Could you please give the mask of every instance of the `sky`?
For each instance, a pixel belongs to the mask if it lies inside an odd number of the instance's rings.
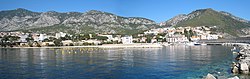
[[[248,20],[250,20],[250,0],[0,0],[0,10],[12,10],[18,8],[22,8],[37,12],[57,11],[58,12],[68,12],[72,11],[77,12],[85,12],[91,10],[96,10],[103,11],[115,14],[120,16],[131,17],[142,17],[150,19],[155,21],[159,23],[159,22],[163,22],[168,20],[177,15],[182,14],[187,14],[195,10],[200,9],[211,8],[218,11],[225,11],[242,18]]]

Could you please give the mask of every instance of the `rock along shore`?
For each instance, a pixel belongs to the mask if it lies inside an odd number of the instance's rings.
[[[240,47],[240,51],[236,53],[237,55],[236,59],[235,57],[236,62],[233,62],[232,67],[232,73],[246,74],[250,74],[249,70],[250,72],[250,48],[247,44],[247,46],[242,46]]]

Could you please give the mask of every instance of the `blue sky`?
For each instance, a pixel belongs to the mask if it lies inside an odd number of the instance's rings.
[[[85,12],[91,10],[98,10],[113,13],[121,16],[132,17],[142,17],[150,19],[159,22],[165,21],[179,14],[187,14],[195,10],[200,9],[208,8],[212,8],[219,11],[225,11],[231,13],[236,16],[240,17],[244,19],[250,20],[250,0],[197,0],[1,0],[0,3],[0,10],[9,10],[19,8],[24,8],[32,11],[41,12],[51,11],[66,12],[72,11],[79,12]]]

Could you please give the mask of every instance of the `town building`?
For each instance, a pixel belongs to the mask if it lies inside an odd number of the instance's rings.
[[[65,37],[66,35],[66,33],[60,32],[58,33],[56,33],[55,38],[59,39],[61,37]]]
[[[186,37],[184,36],[186,35],[173,35],[175,36],[167,37],[166,36],[166,41],[172,43],[182,43],[189,42],[188,38]]]
[[[146,35],[151,34],[157,35],[159,32],[159,30],[158,29],[153,29],[149,30],[143,33]]]
[[[27,34],[23,34],[18,37],[20,37],[19,42],[27,42],[26,38],[29,36]]]
[[[125,44],[132,44],[133,42],[133,37],[131,36],[125,36],[120,39],[122,39],[122,43]]]

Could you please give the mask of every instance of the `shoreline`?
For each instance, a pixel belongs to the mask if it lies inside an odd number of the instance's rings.
[[[39,47],[0,47],[1,48],[161,48],[167,45],[155,43],[134,43],[132,44],[108,44],[100,45],[80,46],[53,46],[49,47],[51,46]],[[250,44],[244,43],[222,43],[219,45],[226,46],[250,46]],[[187,44],[171,44],[174,45],[185,45]],[[170,46],[172,45],[168,45],[166,46]],[[190,45],[186,45],[188,46],[190,46]],[[207,45],[209,45],[208,43]],[[215,43],[214,45],[216,45]],[[194,44],[193,46],[195,46]]]
[[[148,43],[136,43],[132,44],[106,44],[102,45],[88,46],[59,46],[57,47],[58,46],[46,47],[0,47],[1,48],[159,48],[164,47],[160,44]]]

